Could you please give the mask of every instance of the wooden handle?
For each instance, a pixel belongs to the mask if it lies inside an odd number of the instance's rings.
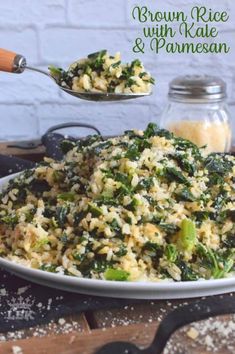
[[[0,71],[11,72],[15,71],[14,70],[14,60],[17,54],[13,52],[5,50],[0,48]]]

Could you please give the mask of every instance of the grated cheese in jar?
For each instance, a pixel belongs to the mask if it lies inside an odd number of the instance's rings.
[[[183,120],[176,122],[171,122],[167,128],[177,136],[187,139],[195,143],[199,147],[207,145],[205,149],[206,153],[219,152],[224,152],[229,151],[231,147],[231,143],[232,135],[231,128],[228,122],[221,122],[215,121],[211,122],[203,121],[191,121]]]

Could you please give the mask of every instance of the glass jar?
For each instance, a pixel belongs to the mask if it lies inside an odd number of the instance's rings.
[[[201,76],[197,75],[187,75],[175,78],[169,85],[169,91],[168,96],[169,100],[168,105],[162,115],[160,125],[174,133],[177,136],[190,140],[200,147],[206,145],[206,153],[217,152],[229,152],[231,147],[232,133],[228,108],[226,102],[226,85],[224,81],[219,78],[205,75]]]

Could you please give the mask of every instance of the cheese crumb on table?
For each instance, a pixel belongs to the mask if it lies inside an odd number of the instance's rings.
[[[191,327],[187,333],[187,336],[192,339],[194,340],[198,337],[199,333],[195,328]]]
[[[15,354],[23,354],[23,351],[21,347],[17,346],[12,346],[12,353]]]
[[[60,318],[58,321],[58,322],[60,325],[64,325],[66,322],[64,318]]]

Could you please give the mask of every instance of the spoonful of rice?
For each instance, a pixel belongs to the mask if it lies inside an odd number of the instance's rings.
[[[34,67],[28,66],[25,57],[10,51],[4,49],[0,49],[0,71],[15,73],[22,73],[25,69],[38,72],[49,77],[65,92],[81,99],[93,101],[117,101],[137,98],[150,95],[152,86],[154,84],[154,80],[151,76],[145,69],[141,61],[137,59],[128,64],[121,63],[120,53],[116,53],[114,56],[110,56],[106,50],[102,50],[98,52],[88,55],[87,58],[81,59],[71,64],[67,70],[53,66],[49,66],[49,71],[45,71]]]

